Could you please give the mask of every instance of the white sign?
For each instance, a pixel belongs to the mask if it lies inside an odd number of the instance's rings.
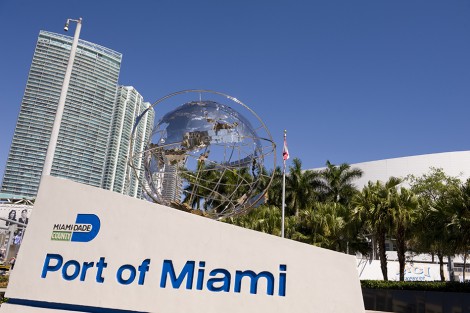
[[[1,306],[0,312],[150,312],[168,313],[303,312],[365,312],[354,257],[238,227],[96,188],[53,177],[47,177],[41,186],[34,210],[7,290],[8,303]]]

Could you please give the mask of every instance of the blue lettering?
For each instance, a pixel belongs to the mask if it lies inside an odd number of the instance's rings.
[[[251,270],[235,270],[234,282],[232,283],[232,275],[227,269],[221,268],[217,268],[210,271],[207,276],[207,281],[205,282],[206,261],[199,261],[198,264],[195,290],[203,290],[205,285],[208,291],[217,292],[230,292],[232,284],[234,285],[233,292],[240,293],[242,288],[242,283],[246,286],[250,285],[250,294],[258,294],[258,284],[261,278],[263,281],[262,286],[266,285],[266,294],[273,296],[275,287],[275,277],[271,272],[265,271],[257,273]],[[163,260],[162,271],[160,283],[160,288],[166,288],[168,279],[169,279],[173,288],[176,289],[180,288],[186,278],[186,289],[192,289],[195,272],[196,261],[187,261],[179,273],[175,269],[172,260]],[[277,296],[286,297],[287,266],[285,264],[279,264],[279,285],[277,291]]]
[[[263,277],[267,279],[267,295],[274,295],[274,277],[272,273],[265,271],[261,272],[258,274],[250,270],[246,271],[236,271],[234,291],[235,292],[239,293],[241,289],[241,283],[243,277],[247,277],[251,279],[250,288],[250,294],[257,294],[257,287],[259,278]]]
[[[47,274],[47,272],[52,271],[57,271],[61,268],[63,261],[63,259],[61,255],[57,254],[47,254],[46,257],[43,267],[42,273],[41,276],[42,278],[46,278]],[[58,262],[54,265],[50,265],[50,262],[52,259],[56,261]]]
[[[285,265],[281,265],[280,264],[279,269],[281,272],[279,276],[279,290],[278,295],[281,296],[285,296],[286,294],[286,276],[287,266]]]
[[[193,261],[187,261],[177,279],[173,264],[171,260],[164,260],[163,265],[160,284],[160,287],[165,288],[167,280],[168,275],[170,276],[170,280],[174,289],[176,289],[180,287],[184,279],[187,277],[186,285],[186,289],[192,289],[193,279],[194,274],[195,262]]]
[[[229,292],[230,290],[231,275],[229,271],[225,269],[218,268],[213,270],[208,275],[212,277],[221,274],[223,275],[223,277],[218,277],[210,278],[207,282],[207,286],[208,290],[215,292],[221,292],[219,291]],[[214,285],[219,283],[223,283],[221,286],[217,287]]]
[[[80,281],[84,281],[86,276],[86,273],[89,268],[94,266],[94,262],[84,262],[83,265],[83,269],[80,276]]]
[[[77,261],[73,260],[68,260],[64,265],[62,269],[62,275],[65,280],[73,280],[79,275],[80,271],[80,265]],[[71,275],[67,274],[68,268],[73,265],[74,269]]]
[[[139,278],[138,283],[139,285],[143,285],[145,280],[145,275],[149,270],[150,259],[147,259],[142,262],[142,264],[138,267],[139,273]]]
[[[199,265],[197,280],[196,289],[198,290],[202,290],[203,287],[204,273],[205,262],[200,260]]]
[[[94,267],[95,262],[83,262],[82,264],[76,260],[70,260],[64,263],[63,257],[58,254],[47,254],[45,260],[42,271],[41,276],[42,278],[46,278],[49,272],[56,272],[61,270],[62,276],[63,279],[69,281],[74,280],[80,275],[79,281],[85,281],[87,273],[89,269]],[[96,282],[100,283],[104,283],[103,271],[107,266],[107,264],[102,256],[96,264],[97,269],[96,278]],[[144,261],[142,269],[141,268],[142,272],[145,272],[147,264]],[[143,273],[141,278],[143,281],[145,273],[144,273]]]
[[[105,262],[105,258],[103,257],[101,257],[99,261],[96,265],[97,267],[97,271],[96,280],[98,283],[102,283],[104,282],[104,278],[102,275],[103,269],[107,267],[107,263]]]
[[[127,265],[122,265],[118,270],[116,275],[117,277],[118,282],[121,284],[127,285],[133,282],[136,276],[136,271],[135,267],[129,264],[125,264]],[[124,279],[123,280],[122,275],[125,270],[127,270],[130,272],[129,277],[128,279]]]

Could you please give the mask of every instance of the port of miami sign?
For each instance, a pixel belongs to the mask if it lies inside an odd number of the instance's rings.
[[[311,312],[364,312],[362,296],[354,257],[238,227],[100,189],[53,177],[46,177],[40,188],[37,200],[7,290],[8,303],[2,305],[0,313],[69,312],[156,312],[160,313]]]

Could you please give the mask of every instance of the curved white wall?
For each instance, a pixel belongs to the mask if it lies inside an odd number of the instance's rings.
[[[351,167],[362,169],[364,173],[362,178],[356,180],[356,186],[360,188],[367,185],[368,181],[375,181],[379,180],[385,182],[392,176],[403,178],[410,174],[418,176],[429,172],[431,167],[442,168],[447,175],[457,177],[464,181],[470,177],[470,151],[459,151],[457,152],[451,152],[431,154],[381,160],[352,164]]]

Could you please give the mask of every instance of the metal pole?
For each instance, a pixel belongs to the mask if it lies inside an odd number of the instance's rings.
[[[282,211],[281,230],[281,237],[284,238],[285,236],[285,230],[284,232],[285,226],[285,183],[286,161],[283,155],[283,174],[282,193]],[[284,130],[284,145],[286,141],[286,130]]]
[[[51,135],[47,151],[44,165],[42,173],[42,176],[49,175],[51,174],[52,165],[54,157],[60,126],[64,109],[65,103],[66,98],[71,76],[72,71],[80,33],[82,22],[82,17],[77,20],[67,19],[67,26],[69,21],[73,21],[77,22],[77,24],[75,32],[71,49],[68,63],[63,83],[58,105],[53,126]]]
[[[10,223],[10,224],[14,224],[19,225],[25,227],[28,225],[23,223],[22,223],[15,220],[8,219],[6,218],[0,217],[0,220],[3,220]]]

